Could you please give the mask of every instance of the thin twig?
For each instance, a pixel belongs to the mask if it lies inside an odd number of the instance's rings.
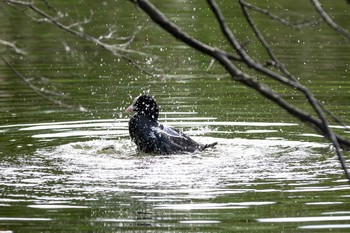
[[[313,5],[317,11],[328,25],[334,30],[344,36],[346,39],[350,41],[350,33],[346,30],[334,22],[329,15],[325,12],[320,3],[318,0],[311,0],[311,1]]]
[[[91,22],[93,17],[93,11],[90,11],[90,14],[89,18],[84,18],[83,20],[75,22],[71,24],[66,26],[68,28],[78,27]]]
[[[230,44],[236,51],[242,59],[247,66],[254,69],[259,72],[267,76],[272,78],[277,81],[288,86],[295,88],[301,91],[305,89],[300,83],[294,80],[289,79],[278,74],[268,69],[263,65],[253,60],[246,51],[241,45],[235,37],[232,32],[227,25],[223,15],[215,1],[211,0],[207,0],[208,3],[217,19],[223,33],[226,38]]]
[[[215,59],[212,58],[211,61],[206,69],[206,71],[209,71],[212,67],[214,65]]]
[[[16,52],[18,54],[22,55],[26,55],[27,53],[27,52],[17,47],[13,41],[13,43],[0,39],[0,44],[1,44],[10,48],[14,50],[14,52]]]
[[[329,123],[314,117],[308,113],[297,108],[285,101],[281,96],[266,85],[259,82],[247,74],[238,69],[226,55],[216,48],[210,46],[190,37],[185,33],[176,25],[168,20],[169,19],[147,0],[129,0],[135,3],[150,16],[152,20],[158,24],[176,38],[189,45],[197,50],[214,58],[224,67],[234,80],[242,83],[258,92],[275,103],[288,112],[302,121],[310,124],[327,138],[331,140],[336,148],[337,155],[341,155],[341,150],[338,151],[339,147],[338,141],[343,148],[350,149],[350,141],[332,132],[329,128],[324,125]],[[275,78],[281,79],[283,83],[285,82],[290,85],[295,84],[295,87],[305,91],[305,87],[294,81],[284,78],[261,68],[262,64],[253,63],[252,61],[230,31],[225,23],[221,12],[214,1],[208,0],[212,10],[220,23],[220,25],[224,34],[235,49],[248,66],[253,66],[258,71],[265,75],[276,76]],[[347,177],[350,182],[350,176],[348,172],[346,164],[342,156],[338,156]],[[312,95],[309,95],[309,101],[314,105],[316,105],[316,110],[319,110]]]
[[[70,109],[82,111],[87,111],[87,109],[80,105],[77,106],[64,103],[62,99],[56,99],[51,97],[50,95],[58,96],[62,97],[62,94],[49,91],[45,91],[44,89],[40,88],[39,88],[31,83],[29,78],[27,78],[22,74],[9,62],[0,54],[0,57],[3,61],[14,73],[17,76],[31,89],[38,95],[57,105]]]
[[[320,20],[316,20],[308,21],[300,23],[294,23],[286,19],[271,13],[270,11],[260,8],[252,4],[245,2],[243,3],[245,7],[260,13],[266,15],[270,18],[276,21],[293,29],[303,29],[301,28],[312,26],[320,22]],[[242,2],[241,3],[242,5]]]
[[[252,6],[251,4],[247,4],[244,0],[239,0],[240,4],[246,19],[248,23],[252,29],[255,34],[257,38],[263,46],[270,57],[272,61],[274,61],[275,66],[277,66],[282,73],[295,82],[297,82],[297,79],[286,69],[284,64],[278,60],[277,56],[276,56],[271,48],[268,44],[264,37],[260,32],[260,31],[253,22],[246,8],[247,8],[249,5],[252,10]]]
[[[159,76],[143,68],[144,63],[135,60],[124,54],[130,54],[128,55],[135,54],[143,57],[151,55],[139,51],[127,49],[125,48],[125,44],[121,45],[117,44],[107,44],[98,39],[91,35],[82,31],[72,29],[72,26],[76,25],[65,25],[57,20],[59,18],[53,17],[44,11],[39,8],[35,6],[33,2],[29,2],[14,0],[3,0],[6,4],[17,6],[22,6],[26,7],[35,13],[43,19],[34,19],[37,21],[47,22],[52,24],[60,29],[70,33],[71,34],[82,39],[92,42],[97,45],[110,52],[114,55],[122,59],[143,72],[148,75],[153,76]]]
[[[263,46],[273,62],[273,65],[280,69],[280,71],[293,81],[298,82],[298,80],[288,71],[283,63],[279,61],[277,57],[274,53],[270,46],[268,44],[264,37],[254,23],[247,10],[247,5],[251,6],[251,10],[253,8],[251,4],[247,4],[244,0],[240,0],[241,7],[248,23],[252,29],[255,34],[257,38]],[[342,125],[344,129],[349,130],[350,130],[346,125],[344,122],[343,122],[335,115],[330,111],[326,109],[323,105],[319,100],[315,99],[314,101],[316,101],[318,106],[319,105],[322,109],[322,111],[326,113],[332,117],[338,124]],[[307,93],[307,95],[311,95],[309,94]]]
[[[42,0],[48,9],[56,13],[59,12],[59,11],[46,0]]]
[[[325,137],[329,139],[333,143],[337,155],[343,169],[350,182],[350,175],[342,152],[338,140],[333,131],[330,127],[327,119],[323,111],[322,107],[320,107],[319,102],[309,90],[298,82],[293,76],[289,76],[293,79],[292,82],[286,82],[282,77],[272,76],[270,72],[267,72],[265,67],[261,68],[261,64],[257,63],[251,59],[247,53],[243,50],[241,48],[238,42],[234,36],[231,31],[227,26],[221,11],[214,0],[207,0],[218,21],[221,27],[223,34],[226,36],[230,43],[243,58],[246,62],[248,66],[253,68],[256,70],[285,84],[290,85],[303,93],[306,97],[310,104],[316,112],[322,123],[320,129]],[[249,16],[242,3],[242,0],[240,0],[246,17],[250,25],[253,29],[260,42],[266,47],[269,53],[269,47],[268,45],[259,31],[255,26]],[[270,50],[269,56],[272,56],[272,59],[277,59],[274,55]],[[283,71],[289,73],[282,65],[281,67]],[[277,64],[280,61],[276,60]]]

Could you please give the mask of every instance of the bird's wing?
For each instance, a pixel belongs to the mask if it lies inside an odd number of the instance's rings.
[[[200,148],[202,146],[201,145],[193,140],[182,132],[174,128],[170,127],[166,125],[161,124],[157,127],[155,127],[151,130],[155,133],[151,136],[156,138],[158,151],[159,150],[161,154],[170,154],[178,152],[192,152]]]

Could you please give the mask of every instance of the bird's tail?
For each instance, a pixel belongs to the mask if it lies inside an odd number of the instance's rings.
[[[217,142],[213,142],[215,143],[206,144],[202,145],[201,149],[199,150],[205,150],[207,148],[213,148],[219,143]]]

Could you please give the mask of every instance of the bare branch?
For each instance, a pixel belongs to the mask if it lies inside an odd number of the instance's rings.
[[[260,32],[260,31],[256,26],[250,16],[247,10],[248,5],[250,9],[254,9],[252,4],[247,4],[244,0],[239,0],[240,4],[246,19],[256,36],[259,41],[263,46],[273,62],[274,66],[276,66],[282,73],[295,82],[297,82],[297,79],[286,69],[284,64],[278,60],[277,56],[274,53],[268,44],[264,37]]]
[[[56,13],[60,12],[46,0],[42,0],[48,9]]]
[[[253,68],[258,71],[276,80],[295,88],[300,91],[304,94],[315,111],[320,119],[321,123],[319,126],[318,130],[322,132],[322,134],[332,142],[334,146],[339,159],[341,163],[342,167],[350,182],[350,174],[348,171],[337,137],[329,126],[327,118],[326,118],[322,108],[319,104],[320,103],[307,88],[301,85],[294,77],[290,75],[293,81],[291,82],[286,82],[283,77],[273,73],[269,72],[263,67],[261,67],[261,64],[257,63],[250,58],[246,51],[241,48],[240,45],[230,30],[227,26],[223,16],[219,8],[214,0],[208,0],[208,2],[218,20],[219,23],[224,34],[230,43],[243,58],[248,66]],[[262,42],[265,48],[270,52],[269,54],[274,61],[281,64],[274,55],[266,42],[263,37],[253,23],[248,14],[247,11],[243,10],[250,25],[253,29],[260,42]],[[284,73],[290,74],[284,67],[280,65],[281,68]],[[286,103],[280,106],[286,109]],[[271,89],[269,90],[270,94],[273,94]],[[265,95],[265,93],[261,93],[268,98],[271,98]],[[278,103],[283,103],[279,101]],[[292,115],[296,115],[296,113]],[[311,114],[309,117],[311,118]]]
[[[297,82],[297,79],[286,69],[284,64],[277,59],[277,57],[272,50],[258,29],[249,15],[246,8],[249,7],[250,9],[254,9],[255,7],[254,5],[248,4],[244,1],[240,0],[240,2],[244,15],[255,34],[257,38],[263,46],[269,55],[273,62],[273,65],[278,67],[281,71],[284,74],[291,79]],[[344,129],[347,129],[347,126],[336,116],[331,112],[324,107],[320,101],[316,100],[318,105],[323,108],[322,109],[322,110],[332,117],[336,122],[344,127]],[[265,12],[268,13],[268,11]]]
[[[304,21],[306,22],[298,23],[294,23],[286,19],[271,13],[267,10],[263,9],[249,3],[245,2],[241,2],[245,7],[260,13],[266,15],[272,19],[276,21],[293,29],[303,29],[301,28],[312,26],[319,23],[320,21],[321,20]]]
[[[332,142],[335,148],[336,153],[343,169],[349,181],[350,181],[350,174],[342,152],[340,146],[339,142],[337,137],[333,131],[329,126],[328,121],[323,111],[323,108],[318,104],[320,103],[307,88],[301,85],[284,67],[277,59],[259,31],[255,26],[249,16],[242,3],[244,1],[240,0],[241,5],[249,24],[253,29],[258,39],[263,45],[266,49],[272,59],[278,64],[279,64],[279,68],[293,80],[292,82],[286,82],[283,77],[277,76],[267,70],[259,64],[252,60],[246,52],[240,46],[240,45],[231,32],[227,26],[220,10],[214,0],[207,0],[217,18],[224,34],[231,44],[242,57],[245,61],[249,67],[252,67],[256,70],[272,78],[285,84],[290,85],[300,91],[304,94],[315,111],[320,119],[321,123],[318,127],[318,130],[322,132],[322,134]],[[281,105],[282,102],[275,100],[275,102],[288,111],[286,108],[286,103]],[[272,90],[269,90],[270,94],[266,96],[265,93],[261,93],[266,97],[272,100],[270,95]],[[296,112],[292,115],[296,116]],[[255,90],[259,91],[258,89]]]
[[[320,3],[318,0],[311,0],[311,1],[313,5],[317,11],[328,25],[334,30],[344,36],[346,39],[350,41],[350,33],[346,30],[334,22],[329,15],[325,12]]]
[[[263,65],[259,63],[254,61],[245,50],[234,36],[231,31],[228,27],[226,23],[223,15],[220,10],[215,1],[211,0],[208,0],[208,3],[210,6],[217,19],[223,33],[229,42],[230,44],[237,52],[247,66],[254,69],[259,72],[280,82],[286,85],[297,89],[301,91],[305,89],[300,83],[282,76],[268,69]]]
[[[214,65],[215,59],[212,58],[210,63],[206,69],[206,71],[209,71],[212,67]]]
[[[67,28],[79,27],[85,24],[87,24],[91,22],[93,17],[93,11],[90,11],[90,14],[89,18],[84,18],[83,20],[75,22],[69,25],[67,25]]]
[[[317,118],[308,113],[303,111],[287,102],[276,92],[266,85],[259,82],[249,75],[243,72],[235,66],[225,53],[218,49],[210,46],[190,37],[185,33],[176,25],[168,20],[169,19],[147,0],[129,0],[136,4],[145,12],[150,16],[152,20],[158,24],[176,38],[197,50],[217,60],[227,71],[231,76],[233,80],[240,82],[256,91],[302,121],[308,123],[332,142],[334,146],[342,167],[350,182],[350,175],[341,151],[340,146],[347,149],[350,149],[350,141],[334,133],[328,126],[328,122],[324,115],[322,109],[310,91],[295,80],[291,80],[284,77],[267,69],[261,64],[252,60],[234,36],[228,27],[219,8],[214,0],[207,0],[218,21],[224,35],[246,65],[254,69],[258,72],[264,75],[272,78],[280,82],[300,91],[305,95],[317,114],[319,118]]]
[[[62,100],[67,97],[67,96],[61,93],[56,92],[48,90],[42,87],[41,88],[36,86],[30,82],[34,79],[30,78],[27,78],[22,74],[9,62],[0,54],[0,57],[3,61],[14,73],[17,76],[32,90],[38,95],[57,105],[70,109],[82,111],[87,111],[87,109],[80,105],[79,106],[67,104]],[[53,97],[58,97],[58,99]]]
[[[150,71],[143,67],[144,63],[133,59],[129,55],[133,54],[144,57],[149,57],[150,55],[139,51],[127,49],[126,48],[130,41],[122,44],[109,44],[105,43],[98,38],[86,33],[82,30],[74,30],[73,28],[78,25],[81,26],[85,21],[68,25],[66,25],[58,21],[60,14],[57,18],[50,15],[46,12],[39,8],[32,2],[21,1],[15,0],[2,0],[6,3],[12,6],[21,6],[30,9],[33,13],[37,14],[40,18],[34,18],[30,16],[32,19],[38,22],[46,22],[52,24],[58,28],[71,34],[79,38],[92,42],[97,45],[110,52],[114,55],[122,59],[143,72],[149,75],[154,76],[158,76]],[[133,40],[134,36],[131,37]]]
[[[247,10],[247,4],[244,0],[240,0],[240,3],[244,14],[246,19],[256,36],[267,52],[273,62],[273,65],[278,67],[282,73],[286,75],[289,78],[295,81],[295,83],[299,81],[286,69],[284,64],[277,59],[277,57],[272,50],[268,44],[264,37],[254,23]],[[323,112],[324,112],[331,116],[339,125],[342,125],[345,130],[350,130],[339,118],[330,111],[326,109],[323,105],[319,100],[315,99],[314,101],[316,101],[318,105],[323,109],[318,111]],[[307,93],[308,96],[311,93]],[[322,116],[324,118],[323,113]]]
[[[26,55],[27,53],[23,50],[17,47],[13,41],[13,43],[0,39],[0,44],[1,44],[10,48],[14,50],[14,52],[16,52],[18,54],[22,55]]]

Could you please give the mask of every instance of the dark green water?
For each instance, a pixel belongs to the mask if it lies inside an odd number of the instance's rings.
[[[94,44],[77,38],[46,23],[37,24],[15,9],[0,2],[0,39],[14,41],[28,53],[19,57],[1,45],[1,54],[27,77],[47,77],[52,83],[34,81],[40,85],[70,94],[65,103],[83,106],[90,111],[84,112],[62,108],[36,95],[1,61],[0,70],[0,231],[19,232],[266,232],[297,232],[350,231],[350,189],[330,145],[313,131],[258,95],[230,79],[217,63],[209,70],[210,59],[179,43],[156,26],[139,10],[127,1],[83,1],[72,3],[54,3],[59,10],[70,14],[62,21],[70,25],[75,18],[81,20],[93,11],[92,21],[83,26],[85,31],[95,36],[108,35],[111,25],[119,37],[128,37],[138,31],[128,49],[148,54],[144,55],[133,53],[128,56],[148,63],[142,68],[162,75],[158,77],[148,75]],[[323,101],[328,108],[346,121],[350,118],[349,42],[323,24],[297,31],[284,27],[263,16],[254,14],[259,26],[271,42],[276,53],[289,69]],[[161,121],[181,129],[201,143],[219,141],[217,148],[199,153],[183,155],[155,156],[137,154],[128,134],[127,125],[129,116],[123,112],[135,96],[145,91],[155,95],[161,108]],[[200,1],[153,1],[157,6],[190,34],[214,46],[228,48],[206,4]],[[258,60],[266,58],[262,49],[253,39],[252,34],[243,19],[237,4],[230,5],[225,2],[221,6],[231,26],[241,41],[250,41],[248,48]],[[294,19],[314,19],[312,4],[304,1],[280,2],[263,1],[258,4],[277,14]],[[343,0],[324,6],[342,27],[348,26],[350,6]],[[280,91],[296,104],[303,104],[304,98],[281,87]],[[104,39],[110,44],[126,42],[118,39]],[[113,144],[115,150],[104,150]]]

